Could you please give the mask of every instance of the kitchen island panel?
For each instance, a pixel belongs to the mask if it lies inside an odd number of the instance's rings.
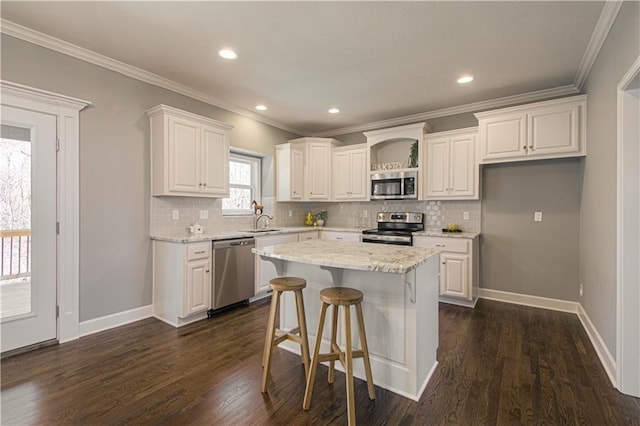
[[[296,276],[307,279],[307,286],[304,291],[304,299],[310,346],[314,347],[321,304],[319,293],[324,287],[345,286],[361,290],[365,294],[362,305],[374,381],[376,385],[414,400],[418,400],[437,364],[436,354],[438,343],[438,255],[428,258],[407,273],[388,273],[339,268],[265,257],[274,264],[281,275]],[[297,322],[294,297],[285,293],[282,297],[280,321],[283,329],[297,327]],[[329,352],[332,307],[328,312],[323,335],[322,352]],[[340,313],[337,338],[340,345],[344,345],[344,314]],[[354,364],[354,375],[365,381],[364,364],[357,360]],[[360,342],[357,324],[352,322],[353,347],[360,348]],[[299,345],[284,342],[279,346],[295,353],[300,354]],[[338,362],[335,368],[342,369]]]

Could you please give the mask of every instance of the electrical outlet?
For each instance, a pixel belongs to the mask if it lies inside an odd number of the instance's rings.
[[[172,219],[174,220],[178,220],[179,218],[179,210],[172,210]]]
[[[369,217],[368,216],[368,211],[366,210],[365,209],[362,213],[362,217],[365,218]]]
[[[468,211],[464,211],[463,214],[463,220],[469,220],[469,213]]]
[[[208,210],[200,210],[200,216],[199,214],[200,219],[209,219]]]
[[[542,222],[543,221],[542,216],[542,212],[534,212],[534,221],[538,222]]]
[[[579,296],[582,297],[583,297],[584,288],[582,283],[580,283],[579,288]]]
[[[289,210],[288,213],[288,217],[292,217],[292,210]]]

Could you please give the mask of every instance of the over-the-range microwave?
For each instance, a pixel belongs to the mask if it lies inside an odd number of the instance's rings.
[[[376,173],[371,175],[371,194],[370,199],[375,200],[390,200],[417,199],[417,171],[388,171],[386,172]]]

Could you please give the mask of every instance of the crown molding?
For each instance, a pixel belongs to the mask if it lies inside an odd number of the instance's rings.
[[[0,91],[4,97],[7,96],[19,96],[26,99],[29,99],[55,106],[61,106],[78,110],[82,110],[86,107],[91,105],[92,102],[44,90],[35,88],[4,80],[0,80]]]
[[[208,104],[292,133],[299,135],[308,133],[282,123],[268,118],[232,104],[225,102],[203,92],[125,63],[48,35],[20,25],[5,19],[0,19],[0,32],[5,34],[75,58],[150,84],[181,94]]]
[[[397,126],[448,116],[465,113],[477,112],[490,109],[500,108],[517,104],[526,103],[550,99],[556,97],[568,96],[581,93],[574,85],[567,85],[554,88],[547,89],[483,101],[411,115],[373,122],[355,126],[341,128],[313,134],[313,136],[324,137],[330,137],[352,133]]]
[[[573,85],[581,91],[594,63],[615,20],[623,2],[621,1],[606,1],[602,10],[580,64]]]

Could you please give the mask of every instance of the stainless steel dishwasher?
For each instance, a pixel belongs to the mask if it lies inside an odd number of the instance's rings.
[[[255,263],[254,256],[251,250],[255,245],[254,238],[241,238],[240,239],[213,241],[214,275],[212,298],[212,311],[249,299],[255,295],[254,274]]]

